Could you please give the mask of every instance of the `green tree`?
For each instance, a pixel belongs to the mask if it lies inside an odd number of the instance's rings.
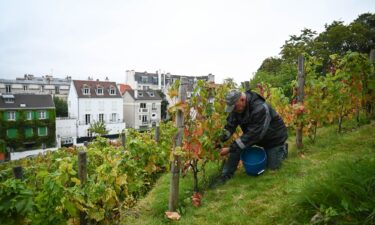
[[[94,133],[92,134],[104,135],[108,134],[108,130],[106,130],[106,127],[104,123],[100,121],[96,121],[96,122],[90,124],[90,129],[89,127],[90,132]]]
[[[53,96],[53,100],[56,108],[56,116],[59,117],[67,117],[68,115],[68,109],[67,102],[60,98],[55,96],[54,98]]]
[[[305,53],[313,55],[314,53],[314,40],[317,34],[317,32],[306,28],[302,30],[301,29],[301,34],[299,36],[293,35],[291,35],[289,40],[285,41],[285,44],[281,47],[281,51],[280,54],[282,59],[286,62],[294,64],[297,64],[297,60],[298,56]]]

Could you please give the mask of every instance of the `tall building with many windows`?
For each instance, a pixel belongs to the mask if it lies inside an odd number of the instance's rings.
[[[24,77],[19,77],[14,80],[8,79],[0,79],[0,93],[5,94],[29,93],[40,94],[49,94],[66,100],[69,92],[70,83],[71,81],[71,77],[61,78],[54,78],[53,76],[49,75],[44,76],[40,77],[35,77],[34,75],[26,74],[25,73]]]

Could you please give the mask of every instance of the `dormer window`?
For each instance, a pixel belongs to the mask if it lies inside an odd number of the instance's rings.
[[[14,98],[6,98],[4,99],[5,103],[14,103]]]
[[[150,92],[148,93],[150,97],[154,97],[154,95],[155,97],[154,92]]]
[[[3,98],[5,103],[14,103],[14,95],[8,94],[4,95],[1,97]]]
[[[112,95],[116,95],[116,90],[112,85],[109,90],[109,94]]]
[[[143,97],[143,93],[142,92],[138,92],[138,96],[141,97]]]
[[[97,87],[97,91],[96,89],[97,95],[103,95],[103,87],[102,88],[101,86]]]
[[[83,95],[90,95],[90,89],[86,84],[83,88]]]

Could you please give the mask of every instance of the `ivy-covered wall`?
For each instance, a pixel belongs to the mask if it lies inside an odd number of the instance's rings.
[[[45,143],[47,147],[55,147],[55,131],[56,127],[55,124],[56,114],[55,109],[46,109],[45,111],[47,112],[46,119],[38,119],[38,112],[41,110],[33,110],[28,109],[24,110],[12,110],[16,112],[16,121],[7,121],[7,111],[0,111],[0,139],[5,143],[5,147],[7,146],[11,147],[16,151],[21,151],[25,150],[25,146],[27,146],[34,149],[41,148],[43,143]],[[38,136],[38,127],[47,127],[48,131],[47,136]],[[9,138],[7,135],[7,129],[18,129],[14,138]],[[32,119],[27,121],[27,112],[32,110]],[[32,136],[31,134],[31,130],[32,128]]]

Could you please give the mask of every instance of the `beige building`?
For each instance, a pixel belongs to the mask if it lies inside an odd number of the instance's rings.
[[[152,90],[126,90],[123,96],[123,107],[124,119],[128,127],[133,128],[139,130],[147,130],[156,125],[160,122],[161,116],[161,103],[162,99],[156,91]]]

